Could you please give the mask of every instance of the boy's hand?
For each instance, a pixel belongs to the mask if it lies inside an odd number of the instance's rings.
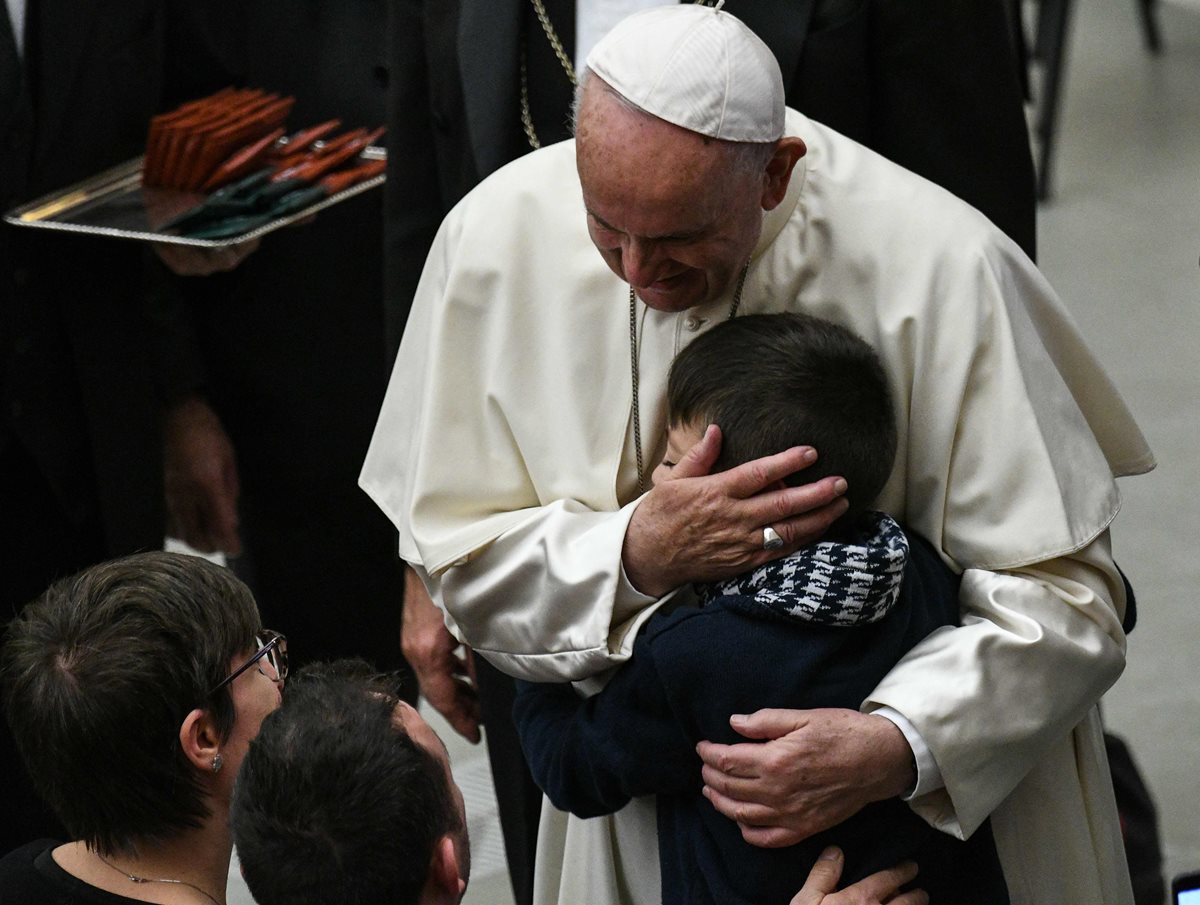
[[[844,863],[843,853],[839,849],[831,847],[824,851],[810,873],[803,887],[792,900],[790,905],[892,905],[927,905],[929,898],[923,890],[912,890],[899,894],[900,888],[917,876],[917,865],[910,862],[871,875],[840,891],[835,893]]]
[[[678,477],[652,488],[634,512],[627,528],[621,558],[628,580],[641,592],[658,598],[688,582],[723,580],[790,553],[822,536],[849,505],[842,497],[848,485],[841,477],[828,477],[812,484],[771,490],[778,482],[813,463],[817,455],[810,447],[798,447],[740,465],[716,475],[706,475],[720,447],[720,429],[713,425],[675,468]],[[783,546],[769,551],[763,548],[764,528],[772,527],[783,540]]]

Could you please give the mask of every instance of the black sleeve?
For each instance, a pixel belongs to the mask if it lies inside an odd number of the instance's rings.
[[[874,111],[870,147],[954,193],[981,211],[1034,259],[1036,250],[1036,208],[1033,163],[1025,118],[1018,56],[1004,0],[872,0]]]
[[[430,49],[427,37],[427,13],[421,0],[398,0],[389,4],[388,39],[389,68],[388,127],[388,166],[385,186],[384,272],[389,360],[395,355],[428,251],[448,205],[443,197],[433,117]],[[440,63],[455,72],[457,60],[448,49]],[[450,17],[455,4],[446,4]],[[447,81],[457,85],[457,80],[446,76]]]
[[[144,261],[142,304],[150,325],[157,392],[161,403],[168,406],[204,389],[206,382],[206,370],[197,338],[194,321],[181,280],[202,280],[206,278],[175,276],[147,247]]]
[[[788,104],[949,190],[981,211],[1033,258],[1036,250],[1036,209],[1033,162],[1024,115],[1020,60],[1005,0],[817,0],[798,64],[786,77]]]
[[[682,732],[655,666],[651,645],[637,642],[632,659],[619,669],[604,691],[586,700],[579,698],[570,686],[520,682],[513,715],[533,777],[557,808],[588,818],[620,810],[632,797],[654,794],[675,794],[698,788],[701,765],[691,740]]]
[[[932,544],[919,534],[908,530],[910,553],[905,572],[903,593],[922,616],[926,623],[921,637],[941,626],[961,624],[959,598],[961,575],[950,569],[941,559]],[[911,643],[920,641],[919,637]]]
[[[240,47],[234,39],[239,30],[228,26],[236,21],[236,9],[231,0],[207,0],[204,4],[187,0],[168,0],[165,5],[166,18],[163,87],[160,109],[166,110],[240,82],[237,61]],[[183,281],[199,282],[201,278],[175,276],[147,246],[144,253],[143,276],[143,303],[151,327],[158,390],[163,403],[170,404],[202,388],[205,382],[204,366]]]
[[[202,4],[190,0],[166,0],[166,52],[164,77],[165,91],[163,109],[170,109],[184,102],[207,95],[240,81],[238,59],[241,52],[240,29],[236,28],[238,4],[231,0],[206,0]]]

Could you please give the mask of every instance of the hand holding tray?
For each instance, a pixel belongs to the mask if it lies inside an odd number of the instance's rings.
[[[386,150],[372,144],[384,130],[357,129],[334,137],[341,120],[329,120],[286,137],[282,121],[292,107],[292,99],[257,91],[228,89],[153,118],[149,128],[146,155],[9,211],[4,221],[19,226],[170,244],[213,248],[245,243],[379,185],[385,180]]]

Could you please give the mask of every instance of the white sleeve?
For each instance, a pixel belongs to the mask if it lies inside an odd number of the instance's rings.
[[[915,796],[912,807],[935,827],[962,838],[970,835],[1022,779],[1054,742],[1069,734],[1119,676],[1125,663],[1125,641],[1120,615],[1125,605],[1124,584],[1112,561],[1107,531],[1083,549],[1054,559],[1002,572],[967,569],[960,594],[964,622],[960,627],[939,629],[905,656],[862,705],[866,711],[887,705],[903,715],[920,734],[941,772],[944,787]]]
[[[885,706],[874,708],[865,708],[865,712],[888,719],[901,731],[910,747],[917,775],[913,788],[901,796],[903,800],[908,801],[918,798],[942,788],[944,784],[940,770],[932,753],[917,729],[909,720],[893,708]]]
[[[625,661],[630,655],[637,629],[663,601],[638,592],[626,578],[621,563],[621,552],[627,524],[639,500],[615,512],[593,512],[572,501],[559,501],[536,510],[518,526],[510,529],[476,554],[432,576],[418,567],[434,599],[449,613],[448,623],[457,636],[507,674],[534,681],[583,680]]]

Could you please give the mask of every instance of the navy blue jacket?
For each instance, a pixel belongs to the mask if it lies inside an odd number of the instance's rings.
[[[619,810],[634,796],[657,795],[663,903],[787,903],[801,886],[822,848],[834,843],[846,851],[845,883],[911,858],[920,865],[919,885],[930,893],[933,902],[1007,903],[1008,899],[989,829],[985,824],[966,844],[933,830],[898,799],[873,804],[845,822],[798,845],[781,849],[760,849],[743,842],[736,824],[716,812],[701,794],[701,763],[694,749],[700,739],[726,743],[744,741],[728,726],[729,715],[767,708],[856,708],[907,651],[936,628],[958,624],[957,581],[925,541],[913,536],[899,601],[880,621],[848,628],[821,626],[782,617],[744,596],[719,596],[702,608],[685,607],[651,619],[638,635],[631,658],[599,695],[582,701],[569,686],[521,683],[514,714],[533,775],[555,806],[586,818]]]

